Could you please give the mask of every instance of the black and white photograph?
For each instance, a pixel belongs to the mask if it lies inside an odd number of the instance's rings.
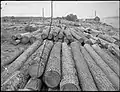
[[[120,38],[119,40],[120,32],[120,26],[119,21],[120,17],[119,14],[120,12],[119,1],[53,1],[47,0],[45,1],[1,1],[1,63],[1,91],[119,91],[120,89],[120,59]]]

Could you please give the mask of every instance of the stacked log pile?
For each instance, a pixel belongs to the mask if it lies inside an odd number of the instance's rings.
[[[22,44],[26,44],[31,43],[31,47],[30,45],[26,50],[22,49],[11,58],[9,58],[3,59],[6,57],[2,57],[1,68],[2,66],[1,79],[1,90],[4,91],[59,91],[112,91],[119,91],[119,81],[120,77],[119,70],[119,57],[120,59],[119,50],[119,45],[114,42],[119,40],[115,37],[111,37],[105,34],[104,36],[101,32],[103,31],[98,32],[97,30],[96,30],[82,26],[77,25],[73,22],[70,22],[64,21],[60,24],[53,23],[52,26],[45,26],[41,29],[38,29],[37,31],[18,34],[11,37],[12,41],[11,42],[16,45],[22,43]]]

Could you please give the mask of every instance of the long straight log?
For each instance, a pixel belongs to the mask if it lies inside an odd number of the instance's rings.
[[[21,66],[20,71],[23,71],[27,74],[25,75],[29,75],[33,77],[36,76],[39,76],[39,74],[37,75],[36,72],[32,72],[32,73],[29,72],[29,68],[33,65],[38,63],[40,59],[42,52],[46,42],[46,40],[44,40],[42,45],[29,57],[25,63]]]
[[[12,50],[10,51],[9,52],[9,56],[7,56],[1,55],[1,67],[4,66],[5,66],[11,63],[19,56],[23,53],[24,49],[25,48],[20,48],[16,50],[14,51],[16,52],[10,52],[14,49],[10,48],[8,48]]]
[[[111,82],[107,77],[106,75],[99,66],[98,66],[90,55],[84,47],[80,46],[81,51],[83,55],[83,56],[85,59],[87,63],[91,73],[95,81],[97,87],[99,91],[115,91],[115,90],[112,83]]]
[[[84,46],[86,49],[88,51],[95,61],[104,72],[112,83],[113,83],[115,88],[118,90],[119,90],[119,78],[115,72],[104,62],[106,61],[103,61],[103,60],[95,51],[90,45],[86,44]]]
[[[79,43],[76,41],[77,42],[72,42],[71,45],[73,56],[77,70],[78,74],[78,76],[80,83],[81,86],[83,91],[97,91],[97,90],[96,86],[94,82],[91,74],[86,63],[85,59],[84,59],[79,47]]]
[[[104,50],[103,48],[104,52],[108,53],[108,55],[114,59],[114,61],[118,62],[117,63],[118,65],[120,61],[118,61],[120,60],[116,58],[109,50],[105,49]]]
[[[39,68],[39,64],[42,54],[43,51],[46,43],[46,41],[45,39],[43,45],[40,46],[28,59],[25,63],[24,65],[25,66],[23,67],[28,69],[28,72],[31,77],[33,77],[37,78],[41,76],[41,74],[39,74],[38,69],[40,72]],[[29,68],[27,68],[27,67],[28,67]]]
[[[112,43],[116,42],[114,41],[116,40],[111,37],[107,35],[98,34],[100,35],[97,36],[104,40],[108,41],[108,42]]]
[[[46,68],[44,76],[44,81],[48,87],[52,88],[57,87],[60,82],[61,74],[61,62],[59,61],[61,61],[60,57],[61,49],[61,42],[57,42],[52,49],[50,55]]]
[[[77,29],[75,28],[73,29],[72,27],[72,31],[74,31],[76,33],[85,40],[87,40],[87,37],[86,39],[85,34],[80,31],[79,32],[75,30]]]
[[[2,91],[15,91],[19,89],[17,88],[24,88],[24,87],[27,82],[29,76],[25,75],[24,73],[20,71],[17,71],[13,73],[9,78],[10,79],[8,79],[3,83],[1,87]]]
[[[45,69],[45,67],[47,63],[48,58],[51,48],[52,50],[53,43],[54,42],[50,41],[47,40],[44,47],[45,48],[41,47],[42,48],[38,53],[42,54],[41,55],[37,55],[36,58],[34,54],[33,56],[34,56],[36,61],[38,62],[37,63],[32,65],[31,66],[29,69],[29,74],[33,77],[38,77],[42,76],[43,73]],[[32,58],[31,60],[33,60]],[[37,59],[38,60],[36,60],[36,59]]]
[[[41,90],[42,82],[40,79],[34,78],[30,78],[25,87],[23,88],[26,89],[32,89],[34,91],[40,91]]]
[[[75,67],[75,66],[72,56],[70,49],[66,43],[64,43],[66,42],[62,43],[62,78],[60,84],[60,91],[80,91],[81,90],[79,86],[79,83],[76,70]]]
[[[79,41],[81,43],[83,43],[85,40],[73,31],[71,30],[74,30],[70,28],[70,31],[73,37]]]
[[[119,73],[119,65],[115,62],[113,58],[111,57],[106,53],[96,44],[92,45],[93,48],[102,58],[110,67],[118,76],[120,76]]]
[[[25,63],[29,56],[31,56],[38,48],[42,43],[44,41],[40,40],[38,40],[34,43],[26,50],[13,62],[8,66],[7,70],[3,71],[1,75],[1,84],[3,84],[10,75],[17,70],[20,69],[21,66]]]

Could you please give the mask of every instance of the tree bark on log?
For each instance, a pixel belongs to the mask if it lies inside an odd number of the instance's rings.
[[[66,42],[62,43],[62,78],[60,84],[60,91],[80,91],[81,90],[79,86],[79,83],[77,75],[77,71],[76,71],[74,62],[72,56],[70,49],[66,43],[64,43]]]
[[[20,69],[20,68],[26,61],[29,57],[30,56],[35,52],[42,43],[44,41],[40,40],[38,40],[33,44],[26,50],[13,62],[8,66],[8,70],[3,71],[1,75],[1,84],[3,84],[6,80],[6,78],[7,80],[9,76],[14,72],[19,69]]]
[[[26,84],[29,77],[29,76],[24,74],[24,73],[20,71],[17,71],[14,73],[2,84],[1,89],[3,91],[15,91],[19,89],[20,88],[24,88],[25,84]]]
[[[84,46],[86,49],[88,51],[95,61],[104,72],[112,83],[113,83],[115,88],[118,90],[119,90],[119,78],[115,72],[104,62],[106,61],[103,61],[103,60],[95,51],[90,45],[86,44]]]
[[[61,43],[59,42],[57,42],[54,46],[51,51],[50,56],[48,60],[48,61],[45,72],[44,77],[44,81],[48,87],[52,88],[57,87],[60,82],[61,76],[61,61],[60,57],[61,49]]]
[[[105,49],[104,50],[103,48],[104,52],[108,53],[108,55],[112,57],[117,63],[118,65],[120,61],[119,62],[119,58],[118,60],[109,50]]]
[[[76,40],[76,42],[72,42],[71,44],[71,48],[72,50],[73,56],[77,70],[78,74],[78,76],[80,83],[81,86],[83,91],[97,91],[97,89],[92,77],[91,73],[90,72],[86,62],[85,59],[84,59],[82,54],[80,50],[79,44]]]
[[[48,39],[45,43],[45,45],[40,48],[36,54],[36,56],[34,55],[32,56],[36,59],[33,59],[31,57],[31,61],[33,61],[34,60],[36,63],[30,66],[29,69],[29,73],[31,76],[32,77],[37,77],[37,78],[41,76],[42,76],[43,73],[47,62],[48,56],[53,45],[53,42],[52,41],[48,41]]]
[[[109,66],[118,76],[120,76],[119,73],[119,65],[114,61],[115,60],[111,58],[113,57],[111,57],[106,53],[96,44],[92,45],[93,48],[102,58]]]
[[[115,91],[115,90],[112,83],[111,84],[111,80],[110,82],[106,75],[99,66],[98,66],[90,55],[84,47],[80,46],[80,48],[84,58],[85,58],[86,61],[90,70],[90,72],[91,72],[97,87],[99,91]]]

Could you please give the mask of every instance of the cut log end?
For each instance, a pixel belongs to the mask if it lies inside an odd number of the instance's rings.
[[[63,91],[78,91],[78,88],[73,84],[70,83],[63,85],[64,86],[60,89]]]
[[[37,78],[41,76],[44,70],[42,69],[44,69],[43,66],[40,66],[40,68],[38,64],[33,64],[35,65],[31,65],[28,70],[30,76],[33,77]],[[39,71],[38,69],[39,67]]]
[[[53,71],[50,71],[46,73],[45,78],[45,82],[48,87],[52,88],[57,87],[60,82],[60,76],[57,72]]]

